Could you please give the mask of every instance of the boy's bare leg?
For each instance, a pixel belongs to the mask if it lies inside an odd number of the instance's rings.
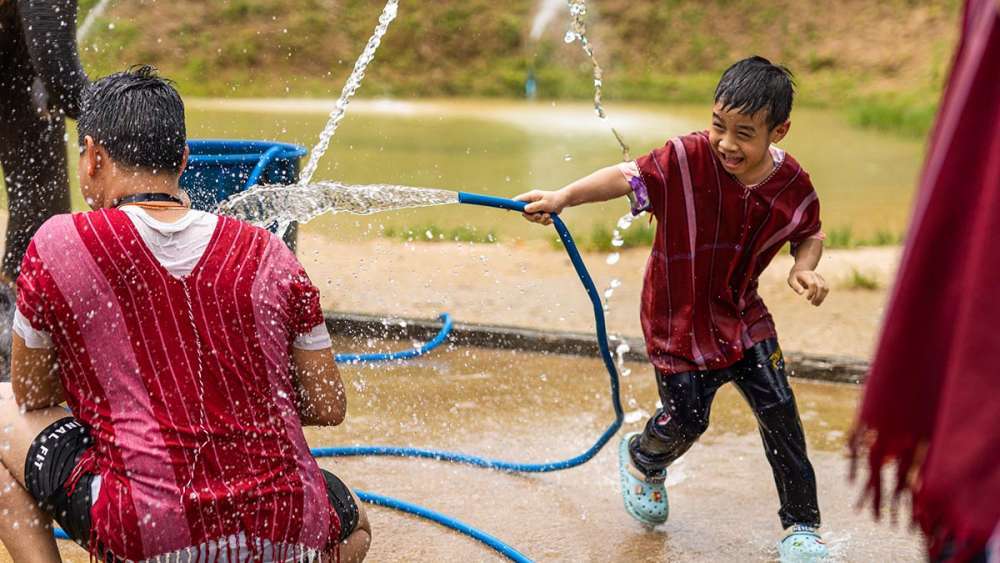
[[[38,506],[24,487],[25,477],[24,472],[27,453],[32,442],[47,426],[68,415],[63,408],[49,408],[32,411],[22,414],[13,398],[9,384],[0,384],[0,514],[0,539],[14,561],[33,563],[59,562],[60,558],[54,537],[51,531],[50,519]]]
[[[360,563],[365,557],[369,549],[371,542],[371,530],[365,509],[361,502],[353,491],[350,492],[359,511],[358,522],[354,532],[349,535],[340,545],[340,559],[345,563]]]

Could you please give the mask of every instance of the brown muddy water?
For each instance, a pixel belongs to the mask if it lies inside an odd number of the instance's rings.
[[[671,506],[671,521],[654,531],[647,531],[624,512],[619,495],[616,446],[621,433],[595,458],[577,469],[538,475],[514,475],[426,460],[379,458],[321,459],[320,466],[333,470],[351,486],[421,504],[485,530],[538,561],[616,561],[627,562],[774,561],[774,544],[780,533],[777,497],[751,413],[735,389],[727,385],[716,398],[710,429],[699,443],[671,468],[668,481]],[[461,347],[441,350],[405,363],[341,367],[349,392],[349,416],[342,427],[307,429],[311,446],[366,444],[430,447],[519,461],[546,461],[574,456],[589,447],[612,419],[607,375],[599,359]],[[904,529],[874,522],[853,508],[858,488],[847,483],[843,446],[860,393],[856,386],[793,380],[819,482],[824,534],[836,561],[921,561],[921,540]],[[501,561],[499,556],[475,541],[428,522],[386,509],[366,505],[375,534],[369,561]],[[623,431],[638,430],[658,400],[650,366],[630,363],[632,374],[622,379],[622,396],[629,421]],[[338,340],[337,351],[363,352],[405,348],[409,343]],[[67,543],[62,550],[69,561],[87,561],[83,551]]]

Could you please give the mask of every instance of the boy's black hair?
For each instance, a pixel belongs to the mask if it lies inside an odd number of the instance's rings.
[[[112,159],[119,163],[156,171],[180,172],[186,142],[186,132],[183,102],[170,81],[158,76],[155,68],[148,65],[136,65],[125,71],[112,74],[94,82],[83,91],[81,109],[77,125],[80,147],[84,146],[87,134],[106,150]]]
[[[794,82],[792,72],[784,66],[772,64],[769,60],[759,56],[754,56],[735,63],[724,72],[716,88],[714,101],[723,105],[724,110],[735,109],[744,115],[752,115],[763,109],[767,110],[766,122],[770,130],[788,120],[792,107],[794,92]]]

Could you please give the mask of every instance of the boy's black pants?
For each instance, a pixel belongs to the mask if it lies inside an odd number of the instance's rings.
[[[804,433],[793,394],[786,377],[783,358],[776,339],[771,338],[746,350],[740,362],[724,369],[711,371],[664,374],[657,370],[658,389],[663,406],[648,420],[644,432],[629,443],[633,464],[648,475],[665,468],[688,450],[708,427],[712,402],[719,388],[729,382],[733,382],[750,405],[757,420],[766,455],[772,469],[781,505],[779,516],[785,529],[794,524],[806,524],[819,527],[820,522],[815,475],[807,456]]]

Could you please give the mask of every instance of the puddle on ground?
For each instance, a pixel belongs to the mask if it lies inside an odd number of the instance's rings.
[[[735,389],[727,385],[715,399],[710,430],[670,471],[671,521],[655,531],[646,531],[624,512],[618,490],[616,439],[589,463],[567,471],[537,475],[511,475],[440,462],[385,458],[320,459],[351,486],[421,504],[487,531],[538,561],[773,561],[779,532],[777,496],[751,413]],[[311,446],[366,444],[431,447],[519,461],[543,461],[574,456],[589,447],[612,419],[606,372],[598,359],[452,346],[402,364],[341,366],[349,392],[348,420],[341,427],[307,429]],[[811,457],[818,474],[824,533],[836,561],[922,561],[920,539],[905,530],[871,522],[868,515],[854,512],[857,489],[846,482],[847,464],[841,451],[859,395],[857,386],[794,380],[793,384],[808,437]],[[477,542],[433,524],[386,509],[367,506],[375,534],[370,561],[488,561],[503,560]],[[621,381],[626,412],[653,411],[658,399],[650,366],[630,363],[632,374]],[[407,343],[379,343],[371,350],[364,341],[337,340],[337,352],[363,352],[405,348]],[[61,550],[69,561],[87,561],[81,549],[66,543]],[[641,428],[645,415],[625,427],[626,432]]]

